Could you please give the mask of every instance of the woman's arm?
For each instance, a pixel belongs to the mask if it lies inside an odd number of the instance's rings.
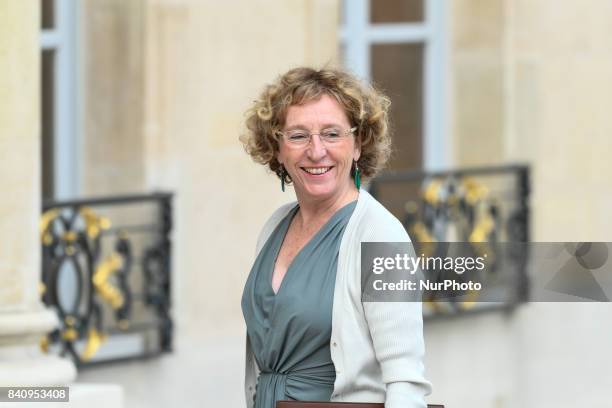
[[[386,386],[386,395],[385,404],[386,408],[426,408],[425,398],[431,391],[431,385],[424,377],[424,344],[422,332],[422,315],[421,302],[368,302],[363,304],[364,310],[374,349],[375,355],[381,367],[382,379]]]
[[[431,384],[424,378],[424,365],[423,361],[425,349],[423,335],[422,302],[409,300],[396,302],[363,302],[363,308],[376,358],[379,362],[382,374],[382,379],[386,386],[386,393],[385,404],[386,408],[426,408],[425,397],[431,392]],[[400,222],[388,212],[386,217],[381,218],[374,228],[369,229],[363,238],[363,242],[412,242]]]

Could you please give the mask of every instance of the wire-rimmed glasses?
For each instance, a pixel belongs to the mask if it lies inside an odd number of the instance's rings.
[[[348,135],[352,134],[358,127],[353,127],[346,130],[342,130],[338,128],[328,128],[323,130],[318,133],[311,133],[303,129],[294,129],[282,132],[277,130],[276,134],[283,139],[287,146],[294,148],[301,148],[310,144],[313,136],[318,135],[322,143],[329,146],[342,142]]]

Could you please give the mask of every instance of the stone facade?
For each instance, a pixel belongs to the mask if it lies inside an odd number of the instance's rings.
[[[264,220],[279,205],[294,198],[290,189],[283,195],[277,178],[249,160],[237,139],[243,130],[243,113],[264,85],[291,66],[337,64],[340,0],[238,0],[227,2],[208,0],[99,0],[82,3],[80,64],[82,69],[82,196],[161,190],[175,191],[173,281],[177,350],[162,359],[137,365],[112,367],[84,373],[79,381],[107,381],[123,383],[129,406],[189,405],[203,386],[202,405],[241,404],[243,322],[240,309],[241,290],[252,261],[256,237]],[[532,165],[532,238],[537,241],[609,240],[612,218],[606,215],[612,201],[612,160],[612,116],[606,112],[612,104],[612,8],[606,0],[563,2],[548,0],[455,0],[447,2],[450,138],[454,167],[524,162]],[[427,371],[435,390],[429,401],[453,406],[514,407],[541,406],[571,407],[578,401],[600,407],[610,378],[612,332],[605,328],[611,314],[608,305],[576,304],[527,304],[508,314],[494,313],[426,323]],[[38,301],[40,179],[38,1],[5,0],[0,9],[0,140],[2,184],[12,197],[0,203],[0,230],[4,244],[0,250],[0,382],[31,353],[35,353],[37,336],[57,323]],[[44,367],[63,367],[40,383],[71,381],[75,368],[55,359]]]
[[[605,114],[612,102],[612,47],[607,39],[612,35],[612,8],[607,1],[559,2],[544,0],[457,0],[449,7],[452,99],[450,103],[455,163],[458,167],[522,162],[530,164],[532,171],[532,241],[610,241],[611,220],[606,211],[612,202],[611,163],[609,156],[612,151],[612,116]],[[509,314],[492,314],[428,323],[425,328],[427,351],[426,367],[435,386],[431,401],[441,401],[451,406],[515,407],[594,405],[606,405],[604,391],[611,380],[609,369],[612,359],[606,350],[612,341],[612,333],[601,324],[612,316],[609,304],[571,303],[530,303]]]
[[[85,3],[83,33],[90,51],[85,53],[86,81],[84,157],[83,195],[114,194],[129,191],[165,189],[175,192],[174,271],[176,316],[181,330],[202,330],[205,324],[222,324],[239,319],[242,283],[249,271],[257,233],[266,217],[280,204],[294,198],[290,190],[283,195],[278,180],[249,159],[238,140],[243,128],[244,112],[265,84],[290,67],[305,64],[321,65],[334,62],[337,55],[337,26],[339,9],[337,1],[244,1],[156,0],[127,2],[112,0]]]
[[[40,250],[38,227],[38,216],[40,212],[40,177],[39,62],[38,36],[39,11],[37,3],[12,0],[2,3],[0,11],[0,149],[3,158],[0,162],[0,171],[3,186],[7,194],[0,204],[0,237],[3,244],[0,250],[0,365],[0,386],[51,385],[64,385],[74,380],[76,372],[71,362],[54,356],[44,356],[38,346],[41,336],[55,327],[58,323],[55,313],[44,308],[39,298]]]

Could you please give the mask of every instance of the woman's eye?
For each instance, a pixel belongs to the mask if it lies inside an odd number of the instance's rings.
[[[335,130],[331,130],[323,133],[324,137],[331,139],[337,138],[340,136],[340,132]]]
[[[293,141],[303,140],[307,138],[309,136],[305,133],[291,133],[293,134],[289,134],[289,139]]]

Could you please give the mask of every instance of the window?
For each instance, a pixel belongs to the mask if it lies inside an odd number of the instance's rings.
[[[392,98],[391,119],[395,151],[388,167],[393,170],[438,169],[450,166],[448,154],[450,150],[445,127],[444,97],[445,85],[444,14],[446,7],[444,0],[343,0],[342,25],[340,38],[343,64],[357,75],[378,85]]]
[[[43,199],[61,199],[76,196],[78,187],[77,144],[77,123],[76,97],[77,72],[75,52],[76,2],[72,0],[40,0],[41,10],[41,34],[40,38],[41,54],[41,103],[42,191]]]

